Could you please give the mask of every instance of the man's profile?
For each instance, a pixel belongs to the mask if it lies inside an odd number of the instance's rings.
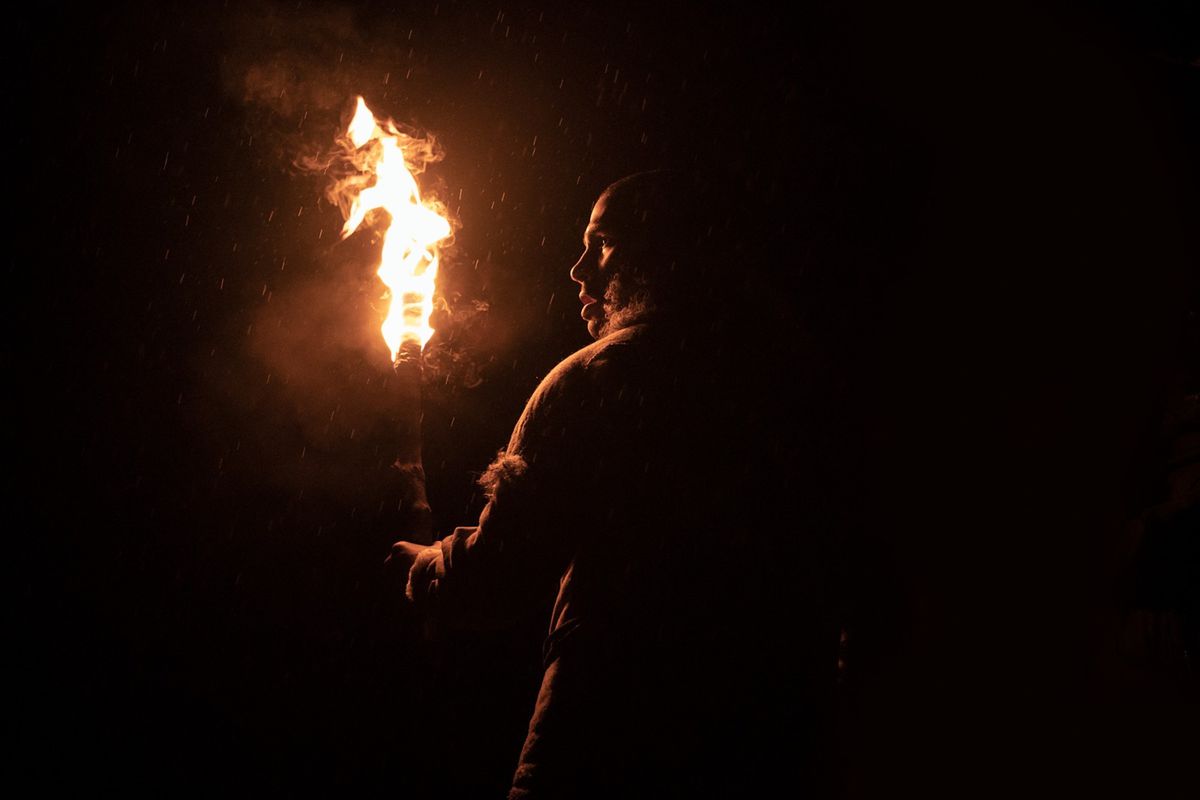
[[[460,624],[499,624],[518,615],[550,611],[542,682],[509,798],[720,796],[757,795],[783,769],[795,784],[809,781],[796,744],[812,728],[808,662],[793,658],[794,642],[808,637],[804,613],[797,616],[776,539],[781,520],[764,526],[767,463],[762,404],[738,368],[719,281],[735,282],[725,191],[685,173],[658,171],[631,175],[606,188],[594,205],[571,277],[579,286],[580,313],[595,341],[563,360],[538,386],[516,425],[509,442],[481,479],[489,500],[475,526],[461,527],[431,547],[396,542],[389,560],[407,572],[406,595],[419,610]]]

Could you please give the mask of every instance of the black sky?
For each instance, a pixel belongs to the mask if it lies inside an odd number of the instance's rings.
[[[628,172],[662,166],[714,169],[736,177],[757,222],[746,232],[759,258],[730,272],[731,291],[762,309],[740,346],[787,383],[821,386],[816,439],[831,454],[821,504],[862,524],[857,596],[893,609],[860,701],[844,769],[851,796],[875,796],[891,786],[957,796],[1031,785],[1085,791],[1180,788],[1194,684],[1123,672],[1104,631],[1129,546],[1123,523],[1165,498],[1161,421],[1172,398],[1195,392],[1195,244],[1198,20],[1182,3],[1045,8],[1017,4],[812,6],[794,16],[752,7],[651,8],[623,3],[429,3],[174,5],[124,2],[77,16],[35,13],[13,23],[12,196],[36,221],[12,225],[12,300],[13,539],[19,555],[9,616],[18,667],[15,762],[43,786],[109,787],[156,794],[390,792],[413,797],[494,796],[506,786],[536,686],[541,618],[524,629],[425,645],[380,582],[379,563],[397,532],[386,355],[374,341],[369,235],[336,244],[341,215],[321,199],[325,178],[296,168],[297,156],[328,144],[360,92],[381,112],[435,134],[446,152],[425,186],[451,207],[462,227],[443,270],[451,313],[431,348],[425,412],[426,460],[438,531],[470,523],[482,504],[472,480],[502,445],[531,388],[559,359],[587,341],[567,272],[597,191]]]

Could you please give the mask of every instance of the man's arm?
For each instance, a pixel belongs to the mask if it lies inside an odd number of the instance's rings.
[[[538,601],[550,599],[573,554],[579,514],[587,512],[581,497],[585,489],[588,458],[594,455],[595,413],[599,398],[594,375],[581,359],[572,358],[559,365],[533,393],[506,447],[479,480],[489,498],[476,526],[461,527],[429,548],[402,541],[395,544],[388,562],[407,573],[406,597],[419,608],[460,624],[479,626],[501,625]]]

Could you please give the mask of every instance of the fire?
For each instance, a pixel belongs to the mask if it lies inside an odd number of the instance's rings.
[[[439,245],[452,234],[450,221],[432,204],[422,200],[414,175],[435,158],[430,142],[409,136],[398,130],[390,120],[378,120],[359,95],[356,111],[345,134],[355,149],[353,161],[360,173],[341,184],[349,207],[341,238],[346,238],[357,230],[370,212],[379,209],[387,212],[389,219],[382,229],[382,257],[377,273],[387,288],[388,312],[381,329],[385,341],[394,358],[405,342],[412,342],[422,349],[434,332],[429,325],[439,260]]]

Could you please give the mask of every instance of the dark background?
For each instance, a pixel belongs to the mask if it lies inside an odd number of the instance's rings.
[[[936,795],[1181,793],[1195,745],[1195,677],[1178,649],[1153,658],[1126,623],[1146,603],[1128,591],[1140,541],[1131,521],[1168,499],[1169,418],[1196,393],[1195,259],[1198,20],[1185,3],[812,6],[790,13],[733,5],[670,9],[618,3],[430,3],[117,5],[76,15],[34,12],[10,23],[12,196],[26,213],[11,226],[9,270],[13,455],[10,539],[18,555],[9,610],[13,765],[38,785],[118,789],[155,795],[346,792],[443,797],[500,795],[509,780],[539,676],[540,616],[523,629],[424,642],[379,567],[399,528],[389,367],[376,333],[370,234],[336,244],[341,215],[322,198],[327,179],[295,164],[332,140],[361,92],[376,111],[435,133],[446,154],[423,183],[462,223],[442,276],[450,310],[427,354],[424,445],[438,533],[472,522],[483,500],[473,486],[542,374],[586,340],[568,273],[595,194],[624,173],[665,165],[733,173],[754,215],[755,262],[730,266],[731,293],[762,307],[740,345],[788,384],[820,387],[804,419],[779,419],[780,430],[803,432],[824,465],[818,485],[796,487],[779,523],[821,519],[845,546],[827,568],[851,637],[836,772],[851,797],[912,789]]]

